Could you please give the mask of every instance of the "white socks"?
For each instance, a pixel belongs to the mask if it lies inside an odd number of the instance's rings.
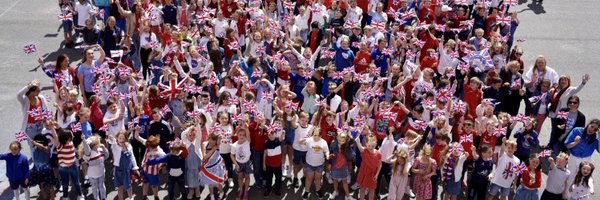
[[[13,190],[14,196],[16,200],[19,200],[20,198],[20,188],[24,189],[25,199],[30,199],[30,191],[28,187],[22,188],[24,187],[20,187],[19,189]]]

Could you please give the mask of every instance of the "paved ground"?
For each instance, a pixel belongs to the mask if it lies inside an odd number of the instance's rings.
[[[516,38],[525,38],[526,42],[521,44],[525,50],[524,59],[528,69],[537,55],[544,54],[548,59],[548,65],[554,68],[561,74],[571,74],[575,84],[580,82],[582,73],[590,73],[592,79],[579,95],[582,100],[581,109],[588,119],[600,116],[596,106],[600,105],[600,73],[595,71],[600,60],[596,53],[600,51],[600,9],[600,2],[593,0],[549,1],[535,4],[522,0],[518,7],[521,24],[516,33]],[[36,56],[47,56],[47,60],[53,61],[59,54],[67,53],[73,62],[80,58],[80,51],[71,49],[63,49],[61,44],[62,38],[62,32],[58,32],[59,21],[55,19],[58,12],[56,1],[42,1],[0,0],[0,4],[5,6],[0,7],[0,49],[4,49],[0,56],[3,62],[0,67],[5,73],[0,73],[0,126],[5,139],[0,140],[0,152],[8,152],[8,144],[13,138],[13,134],[19,129],[22,115],[15,97],[16,92],[29,81],[35,78],[39,78],[45,86],[50,86],[51,82],[40,70],[36,71]],[[0,167],[0,200],[12,199],[12,192],[7,189],[4,167]],[[36,43],[39,51],[37,55],[24,55],[21,50],[24,45],[30,43]],[[300,199],[301,191],[293,190],[288,190],[281,199]],[[539,138],[542,144],[547,142],[549,137],[549,126],[547,122]],[[251,189],[251,199],[256,199],[261,197],[259,190]],[[600,154],[594,154],[593,161],[596,166],[600,166]],[[115,198],[116,194],[109,183],[109,199]],[[166,190],[162,189],[159,193],[162,199],[166,194]],[[32,194],[37,197],[38,188],[32,188]],[[596,171],[595,182],[600,183],[600,177]],[[43,93],[51,94],[47,87]],[[330,186],[326,186],[326,191],[331,191]],[[136,193],[140,193],[140,188],[136,187]],[[207,197],[205,190],[201,197]],[[267,199],[280,199],[273,196]],[[600,188],[596,186],[596,192]]]

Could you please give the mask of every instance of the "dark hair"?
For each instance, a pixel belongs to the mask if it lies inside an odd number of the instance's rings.
[[[45,136],[41,134],[38,134],[34,136],[33,140],[43,145],[44,146],[48,146],[49,142],[48,138],[45,137]]]
[[[569,96],[568,101],[572,101],[573,100],[579,103],[580,103],[580,98],[576,95],[574,95],[570,97]]]
[[[573,183],[575,185],[583,185],[587,187],[589,187],[589,180],[595,168],[593,164],[587,161],[582,161],[579,165],[578,169],[579,169]],[[588,176],[584,176],[582,173],[582,169],[584,165],[589,165],[591,168],[590,175]]]
[[[530,153],[529,159],[536,158],[540,157],[539,156],[539,154],[537,153],[532,153],[531,155]],[[540,163],[535,169],[536,170],[541,170],[541,160]],[[527,165],[528,165],[530,164],[528,159],[527,161]]]
[[[486,152],[490,150],[491,150],[490,146],[486,144],[482,145],[481,145],[479,149],[479,152],[484,153],[482,152]]]
[[[64,129],[61,128],[57,130],[58,140],[58,142],[62,145],[66,145],[67,143],[68,142],[73,139],[73,133],[70,131],[72,130]]]
[[[582,135],[582,141],[587,139],[589,136],[588,144],[592,144],[597,141],[597,137],[595,136],[591,136],[587,134],[587,130],[591,124],[595,124],[599,126],[600,126],[600,119],[595,118],[597,119],[592,119],[586,126],[584,129],[584,133]]]
[[[317,21],[313,21],[311,24],[311,28],[319,28],[319,25]]]
[[[58,56],[56,62],[56,68],[62,68],[61,64],[64,60],[68,58],[67,54],[62,54]]]
[[[117,100],[114,98],[109,98],[106,103],[106,107],[109,107],[114,104],[117,104]]]
[[[36,85],[34,85],[30,87],[29,88],[25,94],[27,96],[29,96],[31,92],[37,91],[40,90],[40,87]]]

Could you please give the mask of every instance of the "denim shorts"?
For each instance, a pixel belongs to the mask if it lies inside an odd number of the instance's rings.
[[[306,172],[310,173],[312,172],[321,173],[324,169],[324,165],[314,166],[312,166],[308,164],[306,164],[305,167]]]
[[[500,195],[504,196],[508,196],[510,193],[510,186],[509,188],[505,188],[500,186],[493,183],[491,183],[489,191],[490,194],[495,196],[496,194],[500,193]]]
[[[238,174],[252,174],[253,172],[252,163],[249,161],[245,163],[239,163],[238,161],[238,164],[240,168],[240,170],[235,172]]]
[[[308,152],[299,151],[294,149],[294,153],[293,162],[295,165],[304,164],[306,164],[306,153]]]

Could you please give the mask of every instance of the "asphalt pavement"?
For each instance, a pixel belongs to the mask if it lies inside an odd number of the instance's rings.
[[[520,24],[514,37],[526,39],[524,43],[516,43],[523,47],[526,70],[531,67],[537,55],[545,55],[548,60],[548,66],[553,67],[558,73],[571,75],[574,84],[578,84],[581,80],[581,76],[585,73],[589,73],[592,78],[584,89],[577,95],[581,97],[580,110],[590,119],[600,117],[598,107],[600,103],[600,73],[596,70],[600,69],[600,58],[598,54],[600,47],[600,1],[592,0],[546,1],[542,3],[535,3],[521,0],[518,8]],[[51,94],[51,82],[37,66],[37,56],[46,57],[46,61],[54,61],[57,56],[64,53],[68,54],[74,64],[79,62],[81,51],[77,49],[65,49],[61,43],[63,37],[62,32],[59,28],[60,24],[56,17],[59,11],[56,1],[48,1],[34,0],[27,1],[17,0],[0,0],[0,23],[0,47],[3,51],[0,55],[0,69],[5,70],[0,75],[0,123],[2,138],[0,142],[0,152],[8,152],[8,145],[14,138],[14,133],[20,129],[22,114],[15,96],[17,91],[33,79],[39,79],[44,87],[43,94]],[[8,187],[5,171],[4,162],[0,165],[0,200],[12,199],[12,192]],[[302,190],[294,189],[287,189],[281,197],[272,196],[264,199],[300,199]],[[36,43],[38,52],[31,55],[25,55],[22,50],[23,46],[32,43]],[[540,143],[545,144],[549,138],[549,124],[547,120],[540,135]],[[114,199],[117,193],[112,186],[111,176],[107,178],[108,199]],[[250,199],[257,199],[262,198],[262,191],[252,188],[250,192]],[[162,200],[167,194],[163,180],[159,194]],[[600,154],[596,153],[593,157],[593,163],[600,168]],[[330,193],[332,190],[330,184],[325,184],[324,191]],[[595,172],[594,181],[600,183],[599,172]],[[38,190],[36,186],[32,189],[32,196],[37,197]],[[85,191],[87,199],[91,199],[91,191]],[[135,194],[141,194],[141,188],[136,186]],[[234,199],[235,193],[230,193],[228,199]],[[203,199],[208,196],[205,189],[202,194]],[[600,187],[596,184],[595,191],[599,191]],[[24,154],[29,155],[29,150],[25,149]],[[317,199],[314,193],[310,199]],[[597,194],[594,199],[600,199]],[[359,194],[354,192],[355,198]]]

